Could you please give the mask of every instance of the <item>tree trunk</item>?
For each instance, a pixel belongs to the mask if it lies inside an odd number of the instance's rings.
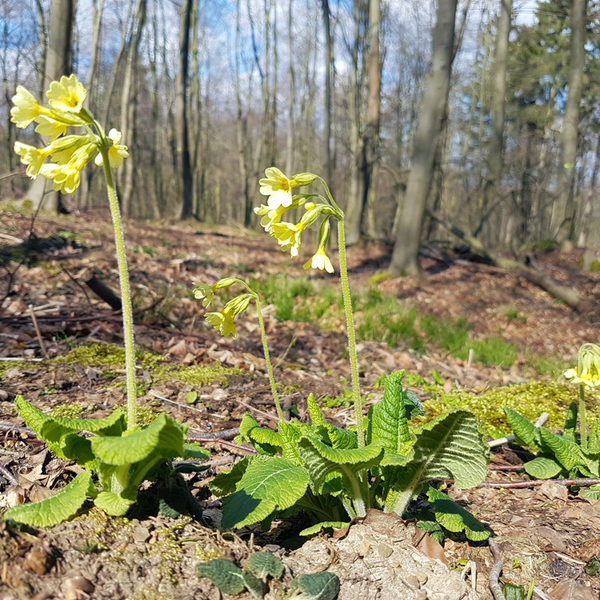
[[[489,206],[496,201],[500,192],[503,169],[503,145],[505,110],[506,80],[509,34],[510,32],[513,0],[500,0],[500,10],[496,34],[494,54],[490,112],[491,124],[491,134],[488,144],[486,164],[486,176],[483,188],[483,198],[482,207],[484,212],[488,210]]]
[[[193,212],[193,180],[191,166],[187,125],[187,115],[188,109],[187,92],[189,77],[188,69],[189,59],[191,13],[193,5],[193,0],[184,0],[181,6],[179,41],[179,55],[178,70],[176,82],[176,105],[175,110],[177,145],[178,168],[182,186],[182,198],[181,219],[187,219],[191,217]]]
[[[104,0],[93,0],[92,6],[93,10],[92,49],[87,83],[88,93],[88,104],[92,112],[95,113],[97,108],[97,97],[96,80],[98,68],[100,52],[101,26],[104,7]],[[81,177],[81,184],[79,190],[79,204],[87,207],[91,207],[91,200],[89,196],[89,190],[91,189],[92,181],[95,172],[94,169],[85,169]]]
[[[73,33],[76,9],[76,0],[52,0],[50,7],[50,23],[48,48],[44,76],[44,90],[51,82],[71,73],[72,67]],[[62,205],[59,192],[54,192],[50,181],[43,177],[38,177],[31,184],[27,194],[28,198],[36,209],[44,202],[46,209],[55,212],[62,210]]]
[[[361,34],[362,26],[364,19],[364,0],[354,0],[353,6],[354,34],[353,45],[351,49],[351,65],[349,101],[350,113],[350,169],[349,178],[350,182],[345,210],[346,244],[353,244],[359,241],[360,235],[360,224],[363,208],[362,204],[363,192],[362,188],[363,180],[361,176],[362,155],[361,134],[361,113],[362,103],[360,51],[363,41]]]
[[[381,14],[381,0],[369,0],[368,56],[368,85],[366,125],[363,137],[363,156],[362,173],[363,183],[362,196],[363,213],[361,220],[361,230],[365,227],[368,234],[371,238],[379,237],[376,230],[375,215],[375,208],[377,191],[374,185],[376,168],[379,160],[380,140],[381,94],[381,76],[382,64],[380,48]]]
[[[147,0],[137,0],[132,26],[132,36],[127,53],[126,64],[121,97],[121,132],[126,143],[133,152],[135,150],[137,129],[136,124],[137,96],[136,77],[139,54],[139,48],[147,14],[146,8]],[[123,166],[120,172],[120,191],[121,203],[124,216],[130,215],[132,211],[132,203],[134,187],[134,170],[136,165],[134,160],[129,160],[124,162]],[[142,208],[138,207],[138,214]]]
[[[293,0],[289,0],[288,9],[288,88],[287,92],[288,96],[288,125],[286,151],[286,173],[288,177],[292,175],[292,170],[295,169],[294,158],[294,111],[295,89],[295,77],[293,65],[293,31],[292,27],[293,21],[292,17],[293,13]]]
[[[331,32],[331,20],[328,0],[322,0],[322,16],[325,35],[326,54],[325,67],[325,84],[324,131],[325,159],[326,163],[325,168],[326,180],[333,194],[333,162],[332,139],[332,72],[334,67],[333,40]]]
[[[437,11],[436,25],[433,32],[432,59],[415,133],[412,156],[412,163],[405,196],[402,217],[399,223],[389,271],[395,276],[403,274],[415,275],[419,272],[418,253],[427,199],[431,182],[433,165],[445,107],[448,97],[454,42],[454,32],[457,0],[439,0]]]
[[[572,0],[571,9],[571,28],[570,59],[568,81],[568,93],[563,124],[561,134],[561,155],[559,169],[559,217],[563,219],[558,228],[557,241],[575,240],[576,203],[574,186],[575,181],[580,104],[582,95],[585,58],[585,38],[586,0]]]
[[[247,117],[243,109],[240,85],[240,64],[241,42],[241,11],[240,0],[236,0],[236,7],[235,59],[235,80],[236,114],[238,162],[242,187],[243,213],[243,222],[245,227],[249,227],[251,222],[252,214],[252,201],[250,197],[249,186],[249,172],[250,148],[248,136]]]

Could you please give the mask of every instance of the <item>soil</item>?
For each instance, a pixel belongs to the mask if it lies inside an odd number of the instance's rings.
[[[272,582],[268,597],[283,593],[293,576],[327,569],[341,577],[340,598],[491,599],[488,579],[494,560],[487,543],[471,544],[457,535],[446,538],[443,547],[400,518],[374,511],[343,534],[317,537],[301,545],[290,524],[278,523],[268,532],[253,527],[234,532],[219,531],[220,503],[205,486],[212,476],[248,452],[229,441],[244,413],[249,412],[265,427],[276,423],[256,321],[250,316],[239,321],[237,339],[222,339],[202,318],[204,308],[189,294],[195,280],[210,283],[229,275],[302,274],[303,256],[293,262],[262,234],[236,228],[176,222],[146,223],[130,222],[126,230],[136,324],[136,344],[179,366],[221,366],[241,370],[224,387],[220,381],[200,386],[173,379],[154,380],[148,368],[139,370],[141,412],[163,410],[187,424],[190,435],[211,450],[210,469],[189,477],[188,485],[203,509],[203,521],[184,516],[171,520],[157,511],[150,487],[126,518],[111,518],[94,509],[50,529],[19,531],[0,521],[0,599],[218,599],[219,591],[195,573],[199,561],[223,556],[241,562],[254,551],[272,551],[283,559],[286,569],[282,582]],[[123,370],[52,361],[84,343],[122,344],[120,315],[85,285],[93,276],[112,289],[119,290],[110,220],[106,212],[35,217],[7,211],[0,214],[0,441],[0,507],[43,498],[66,484],[78,468],[56,458],[25,429],[12,403],[18,393],[46,412],[65,405],[78,406],[84,415],[103,416],[123,400]],[[423,259],[422,277],[380,278],[388,263],[391,248],[368,241],[349,249],[350,278],[355,290],[364,290],[376,279],[378,288],[425,313],[448,318],[467,317],[476,337],[501,336],[520,350],[517,362],[509,369],[472,364],[431,348],[424,354],[374,341],[359,344],[361,387],[374,398],[382,393],[373,386],[378,376],[401,368],[429,377],[433,368],[446,380],[468,391],[527,381],[533,376],[528,355],[572,358],[582,342],[598,340],[600,313],[600,274],[580,270],[581,252],[537,251],[535,258],[540,268],[580,293],[589,309],[578,314],[516,274],[466,260],[450,248]],[[585,600],[600,597],[600,577],[587,568],[600,553],[600,503],[579,498],[573,489],[548,481],[543,486],[523,489],[446,490],[491,527],[503,562],[503,581],[528,587],[534,579],[534,598]],[[342,396],[348,379],[343,323],[332,330],[320,329],[317,323],[278,322],[271,307],[265,307],[265,319],[277,380],[285,383],[281,397],[286,408],[306,418],[305,397],[311,390],[317,398]],[[524,457],[515,446],[494,449],[488,481],[521,481],[522,472],[497,470],[498,465],[518,468]],[[324,410],[333,422],[352,423],[352,409],[344,405]],[[197,404],[185,402],[189,391],[198,392]],[[509,311],[527,318],[509,318]]]

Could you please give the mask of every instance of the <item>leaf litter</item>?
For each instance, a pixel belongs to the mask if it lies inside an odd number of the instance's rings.
[[[390,515],[371,513],[340,536],[314,538],[299,547],[292,524],[276,523],[268,533],[255,528],[231,534],[217,531],[221,505],[207,490],[208,479],[245,453],[219,434],[236,428],[247,411],[265,427],[274,424],[264,416],[274,413],[254,320],[241,321],[237,340],[222,340],[203,321],[201,307],[188,296],[194,280],[210,281],[232,273],[275,274],[283,269],[300,274],[301,268],[264,242],[264,237],[230,227],[207,228],[176,222],[127,226],[136,319],[136,343],[179,367],[219,365],[241,369],[242,375],[199,386],[167,378],[160,381],[148,366],[139,366],[142,412],[164,411],[188,425],[191,434],[213,442],[202,442],[212,451],[210,471],[188,475],[188,484],[203,508],[204,523],[183,516],[173,520],[157,513],[151,489],[142,490],[140,506],[125,519],[108,518],[97,510],[46,530],[13,531],[0,524],[0,598],[219,598],[218,590],[196,574],[199,561],[225,557],[239,564],[256,551],[272,551],[284,560],[288,586],[292,576],[327,570],[340,576],[340,598],[397,598],[490,598],[486,579],[493,562],[486,544],[469,544],[459,535],[450,535],[442,547],[409,523]],[[91,274],[118,290],[108,220],[97,215],[39,216],[34,224],[35,239],[52,241],[16,252],[7,242],[3,248],[0,329],[0,503],[4,506],[40,499],[62,488],[77,474],[77,468],[55,458],[24,429],[14,410],[13,399],[19,393],[44,411],[76,406],[80,416],[102,417],[123,400],[124,372],[117,366],[66,364],[52,361],[85,341],[121,345],[120,318],[84,284]],[[475,336],[501,335],[520,350],[513,368],[486,367],[428,349],[427,355],[366,340],[360,345],[361,377],[367,401],[381,392],[372,386],[379,375],[402,368],[429,378],[434,369],[448,386],[475,389],[528,380],[524,350],[570,358],[581,343],[598,339],[598,314],[577,315],[514,274],[460,262],[441,272],[433,268],[421,278],[383,279],[379,288],[437,317],[458,318],[467,313]],[[579,498],[562,486],[541,488],[445,490],[493,530],[502,556],[504,580],[528,588],[530,581],[551,600],[598,598],[600,579],[585,567],[600,554],[600,503]],[[285,409],[306,417],[306,396],[342,398],[349,367],[339,356],[345,342],[343,329],[321,330],[313,323],[279,322],[269,307],[265,319]],[[565,256],[553,251],[537,257],[553,274],[588,298],[598,298],[600,275],[579,272],[577,251]],[[356,289],[368,289],[370,278],[385,267],[390,248],[368,242],[349,251],[350,276]],[[0,216],[0,230],[23,240],[31,239],[31,218],[7,212]],[[495,449],[491,464],[504,466],[522,462],[519,449]],[[352,409],[341,404],[323,410],[340,424],[352,422]],[[522,478],[519,472],[492,471],[487,479],[508,482]],[[76,243],[63,234],[61,243],[51,242],[63,231],[77,232]],[[524,318],[507,318],[506,306],[513,306]],[[197,402],[185,402],[188,392],[197,392]]]

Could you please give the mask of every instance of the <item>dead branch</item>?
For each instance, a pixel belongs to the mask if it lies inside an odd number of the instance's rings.
[[[582,311],[583,303],[579,294],[573,289],[560,284],[547,274],[533,267],[524,264],[516,260],[501,257],[484,246],[480,240],[466,233],[433,211],[428,211],[428,215],[440,225],[457,237],[468,244],[473,250],[489,260],[494,266],[515,272],[524,277],[529,281],[547,292],[552,296],[562,301],[568,306],[577,311]]]

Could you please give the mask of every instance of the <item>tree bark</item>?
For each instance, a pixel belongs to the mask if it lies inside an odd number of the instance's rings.
[[[500,191],[500,186],[503,169],[503,145],[505,110],[506,80],[509,35],[511,27],[512,5],[514,0],[500,0],[500,10],[496,34],[494,54],[490,112],[491,124],[491,133],[488,145],[486,164],[486,176],[483,189],[483,198],[482,207],[484,212],[496,201]]]
[[[139,54],[139,49],[143,30],[145,26],[147,10],[147,0],[137,0],[132,23],[132,34],[126,57],[126,62],[121,99],[121,132],[124,140],[131,150],[135,150],[137,129],[136,124],[137,96],[136,76]],[[120,193],[122,210],[125,217],[132,213],[132,203],[134,187],[134,178],[135,160],[124,161],[120,174]]]
[[[582,94],[585,59],[585,38],[586,0],[572,0],[571,9],[571,28],[570,59],[568,81],[568,93],[561,135],[561,155],[559,169],[559,216],[562,220],[558,228],[557,241],[575,240],[576,205],[575,194],[575,180],[580,106]]]
[[[182,198],[181,219],[187,219],[191,217],[193,212],[193,179],[192,175],[187,124],[187,114],[188,110],[187,93],[189,78],[189,57],[191,14],[194,0],[184,0],[181,6],[179,41],[179,55],[178,70],[176,82],[176,103],[175,110],[177,145],[178,168],[182,186]]]
[[[419,273],[418,252],[437,145],[440,134],[445,106],[448,98],[454,42],[454,34],[457,0],[439,0],[435,27],[433,33],[432,60],[426,83],[424,95],[415,133],[412,156],[412,164],[407,185],[402,214],[398,227],[389,271],[395,276],[403,274],[414,275]]]
[[[331,32],[331,20],[328,0],[322,0],[322,17],[325,36],[326,53],[325,68],[325,80],[324,101],[325,99],[324,130],[325,158],[326,163],[325,167],[326,179],[329,186],[333,194],[333,161],[332,138],[332,74],[334,66],[334,58],[333,38]]]
[[[72,68],[73,34],[76,9],[76,0],[52,0],[50,7],[50,19],[48,47],[44,75],[44,89],[48,87],[49,83],[71,73]],[[63,209],[59,192],[52,191],[52,184],[45,177],[39,177],[31,183],[27,196],[36,210],[44,201],[45,209],[56,212]]]

